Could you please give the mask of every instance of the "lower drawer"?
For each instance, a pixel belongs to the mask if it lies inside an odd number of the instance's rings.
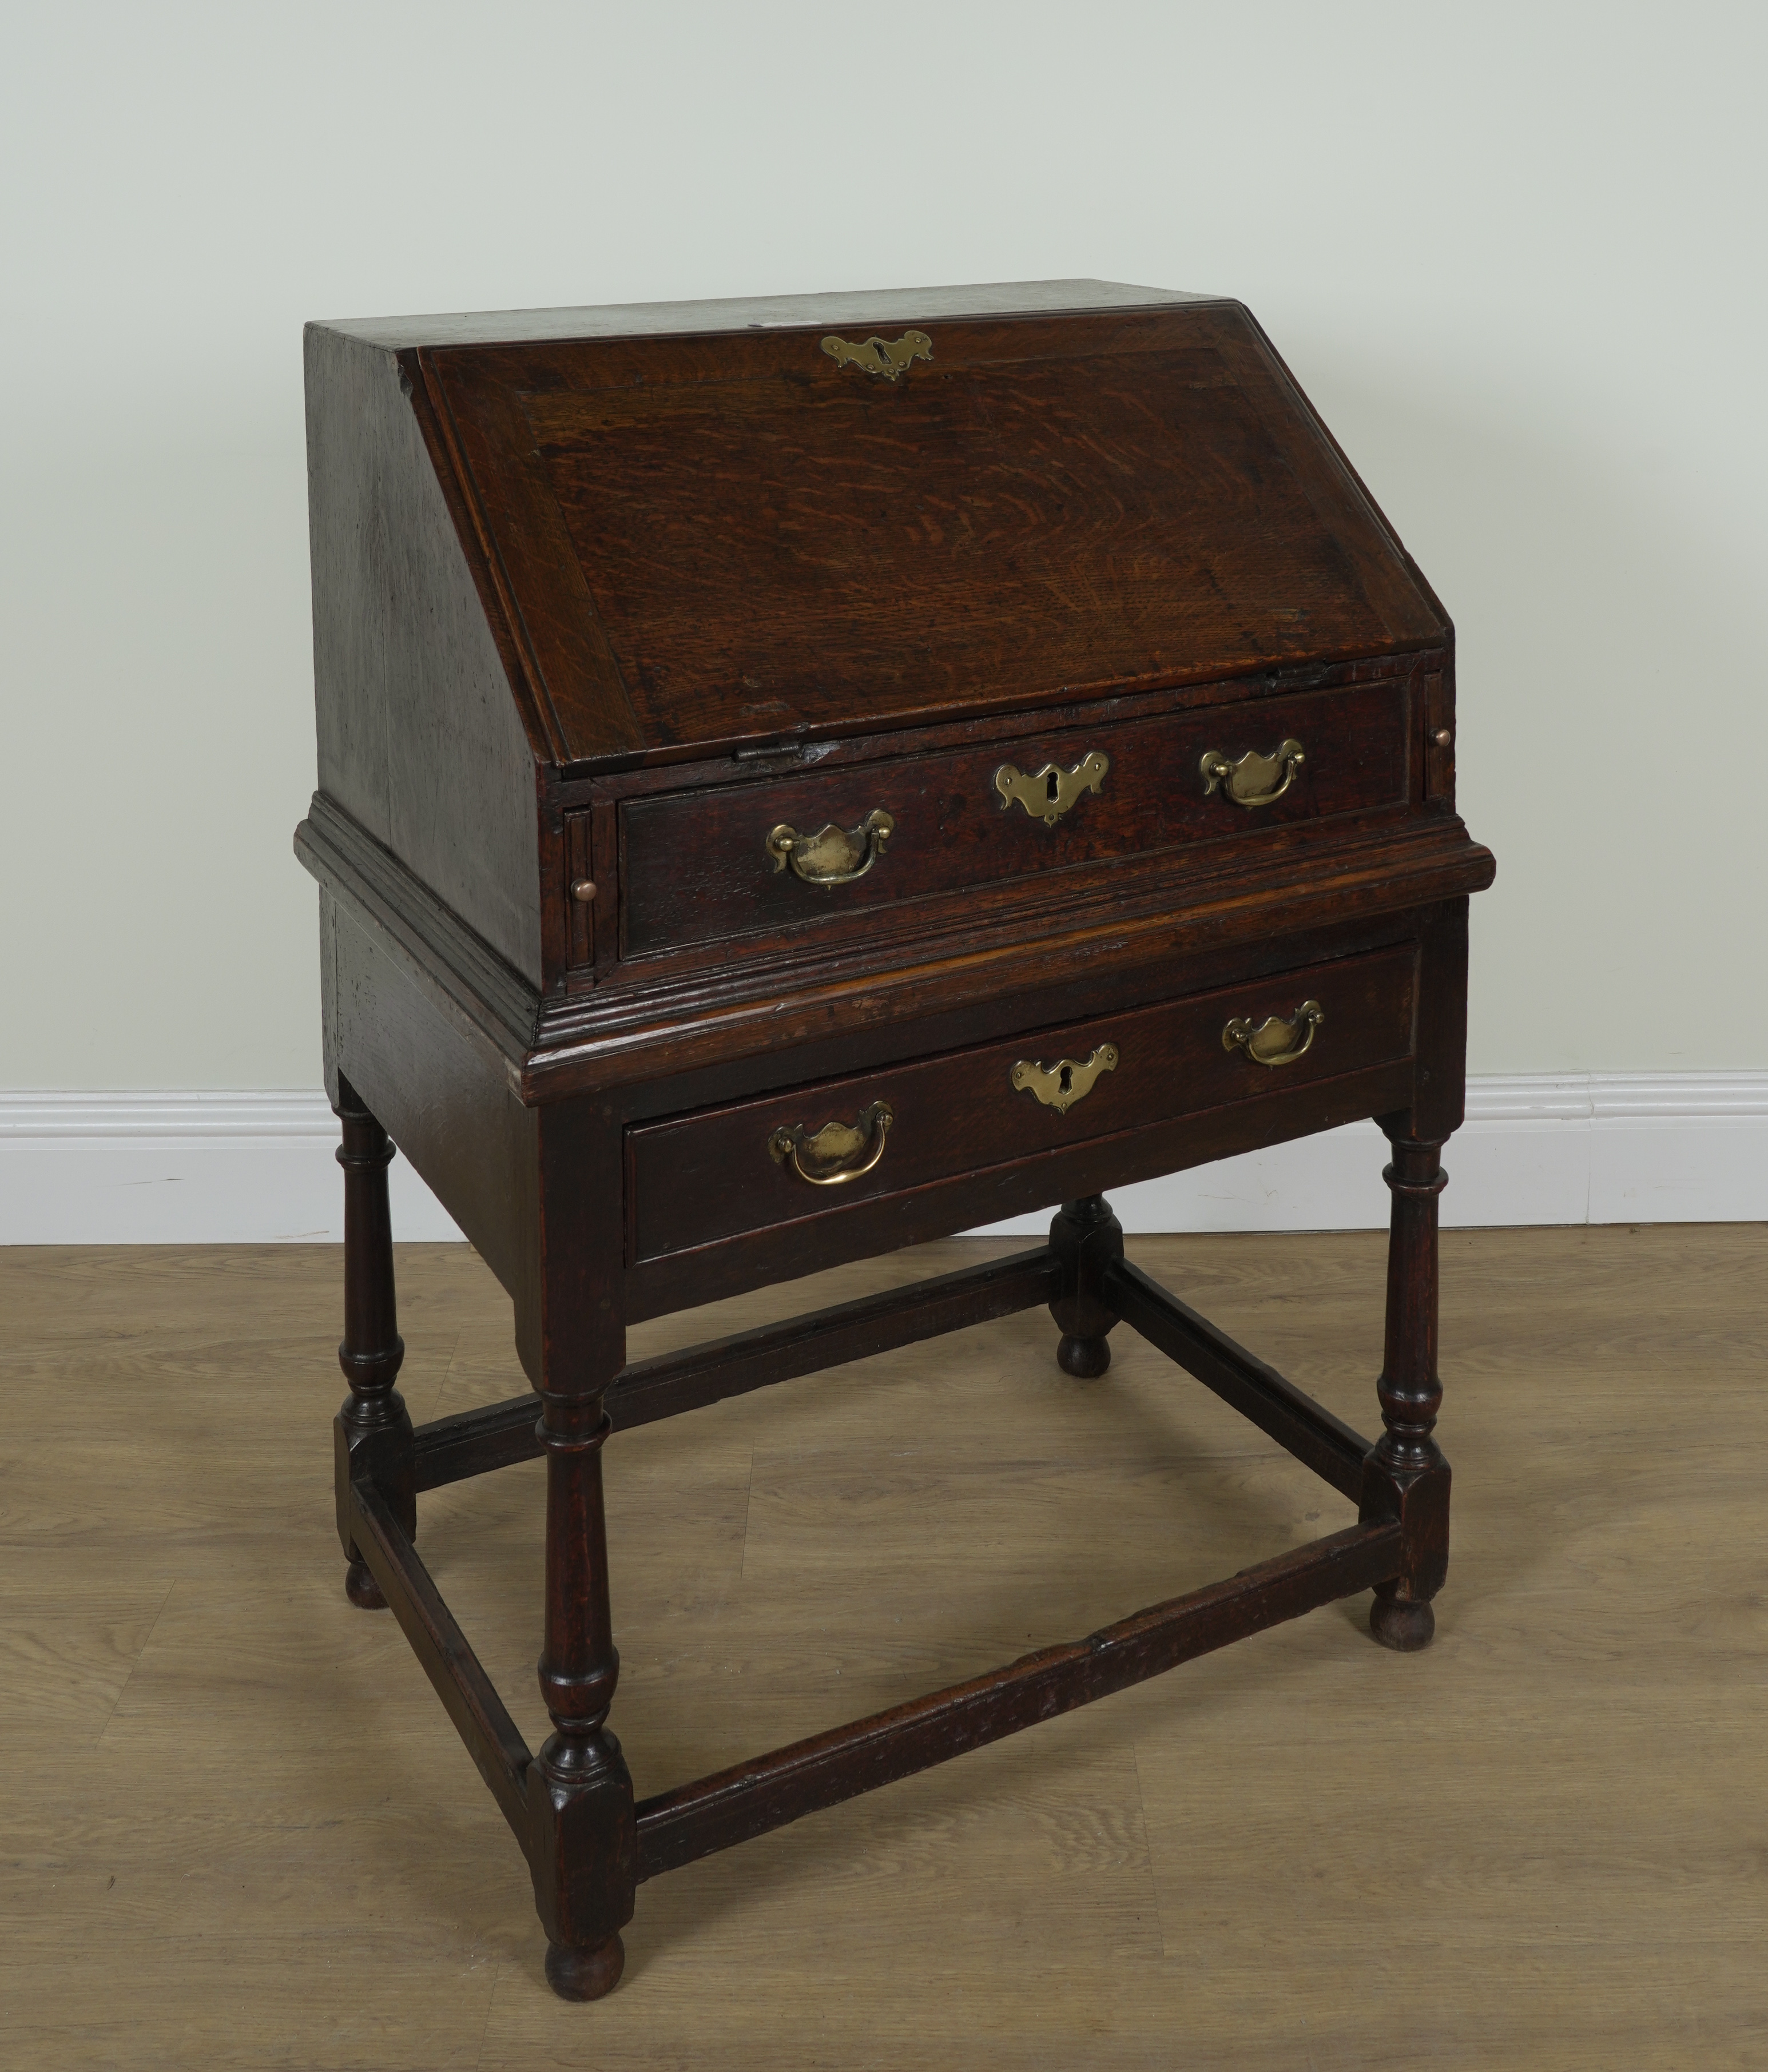
[[[1304,1083],[1408,1059],[1413,1047],[1416,948],[1409,944],[1086,1022],[1042,1028],[1020,1038],[741,1101],[717,1109],[633,1127],[627,1134],[627,1258],[631,1265],[828,1215],[845,1207],[1234,1104],[1255,1102]]]

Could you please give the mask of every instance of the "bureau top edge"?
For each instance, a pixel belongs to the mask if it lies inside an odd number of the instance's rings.
[[[675,300],[546,308],[314,320],[309,328],[333,331],[392,352],[430,347],[555,343],[577,339],[650,337],[824,325],[874,324],[1108,308],[1128,308],[1227,299],[1206,294],[1091,279],[1070,279]]]

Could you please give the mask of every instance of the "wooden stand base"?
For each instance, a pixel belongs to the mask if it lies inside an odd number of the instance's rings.
[[[1007,1259],[623,1368],[589,1412],[530,1395],[402,1433],[384,1408],[369,1445],[340,1413],[339,1506],[353,1603],[390,1605],[528,1859],[549,1941],[546,1975],[562,1998],[592,2000],[613,1989],[624,1963],[619,1927],[642,1881],[1103,1696],[1330,1601],[1374,1589],[1371,1631],[1384,1646],[1406,1651],[1427,1644],[1446,1556],[1448,1470],[1433,1443],[1436,1147],[1403,1143],[1388,1178],[1396,1193],[1383,1439],[1369,1442],[1122,1257],[1121,1231],[1100,1197],[1070,1205],[1055,1219],[1049,1244]],[[619,1744],[602,1729],[619,1665],[606,1629],[606,1548],[600,1515],[599,1449],[609,1433],[1045,1301],[1064,1330],[1058,1358],[1068,1373],[1096,1376],[1108,1365],[1108,1330],[1125,1322],[1362,1508],[1359,1523],[1201,1589],[1151,1606],[1072,1642],[1043,1648],[997,1670],[635,1803]],[[549,1456],[549,1646],[541,1677],[558,1730],[535,1758],[439,1595],[413,1544],[417,1493],[542,1453]],[[381,1362],[382,1405],[392,1379]]]

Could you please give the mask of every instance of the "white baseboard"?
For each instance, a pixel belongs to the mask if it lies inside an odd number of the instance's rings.
[[[0,1244],[333,1242],[341,1237],[341,1179],[332,1157],[338,1126],[319,1092],[0,1092]],[[1466,1123],[1445,1155],[1452,1182],[1441,1205],[1448,1227],[1768,1219],[1768,1070],[1757,1071],[1490,1077],[1470,1082]],[[1388,1199],[1379,1177],[1385,1148],[1373,1124],[1363,1124],[1114,1192],[1112,1201],[1126,1229],[1137,1232],[1354,1229],[1384,1225]],[[458,1227],[405,1161],[392,1167],[393,1227],[401,1239],[458,1240]],[[991,1226],[996,1232],[1042,1234],[1047,1212]]]
[[[339,1127],[321,1091],[0,1092],[0,1244],[183,1244],[342,1241],[342,1177],[335,1159]],[[406,1161],[395,1159],[389,1176],[395,1233],[401,1239],[459,1240],[458,1228]]]
[[[1492,1076],[1469,1081],[1466,1122],[1444,1153],[1451,1184],[1441,1199],[1443,1225],[1463,1227],[1596,1223],[1768,1220],[1768,1071],[1726,1072]],[[1128,1231],[1274,1231],[1379,1227],[1387,1223],[1388,1197],[1380,1177],[1388,1148],[1374,1124],[1363,1123],[1114,1192],[1112,1204]],[[1003,1233],[1041,1231],[1045,1219],[1031,1216],[996,1226]]]

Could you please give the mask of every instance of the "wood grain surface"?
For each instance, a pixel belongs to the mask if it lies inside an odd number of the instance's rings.
[[[847,935],[862,936],[878,906],[1209,841],[1238,840],[1274,826],[1404,802],[1408,792],[1408,678],[1189,713],[1178,709],[1141,721],[1041,734],[1033,722],[1014,736],[941,754],[635,800],[621,808],[621,954],[628,956],[689,942],[800,928],[845,917]],[[831,890],[777,868],[764,843],[768,832],[782,822],[808,836],[829,824],[853,828],[876,808],[893,816],[886,853],[831,906]],[[1281,798],[1255,809],[1235,805],[1220,787],[1208,793],[1199,764],[1211,749],[1236,760],[1251,750],[1269,755],[1289,736],[1301,740],[1307,758]],[[1095,752],[1110,758],[1103,783],[1049,825],[1016,803],[1005,808],[994,774],[1008,763],[1029,775],[1053,764],[1071,771]]]
[[[974,1047],[858,1075],[775,1092],[705,1112],[631,1128],[627,1136],[629,1259],[635,1265],[762,1229],[775,1231],[844,1211],[860,1202],[1141,1130],[1170,1118],[1232,1105],[1405,1059],[1412,1054],[1416,949],[1410,944],[1368,956],[1325,963],[1129,1013],[1034,1030],[1005,1044]],[[850,1124],[875,1100],[889,1104],[895,1120],[874,1168],[837,1188],[814,1186],[768,1150],[774,1130],[796,1124],[812,1133],[833,1120]],[[1305,1054],[1277,1069],[1223,1045],[1223,1030],[1232,1020],[1289,1020],[1312,998],[1326,1017]],[[1116,1056],[1083,1096],[1059,1112],[1014,1083],[1015,1064],[1083,1064],[1108,1045]],[[1050,1187],[1041,1198],[1071,1198],[1079,1189]]]
[[[836,364],[816,330],[418,349],[422,381],[451,442],[460,485],[509,587],[505,606],[575,759],[716,744],[807,727],[848,730],[857,716],[905,723],[1047,699],[1079,687],[1194,680],[1279,661],[1402,652],[1445,637],[1442,615],[1247,310],[1236,303],[935,325],[931,360],[901,381],[880,382]]]
[[[6,1423],[0,1535],[0,2063],[33,2067],[868,2067],[1601,2068],[1739,2068],[1768,2063],[1761,1460],[1768,1440],[1768,1231],[1744,1227],[1445,1234],[1441,1437],[1457,1472],[1454,1546],[1433,1647],[1409,1658],[1373,1646],[1356,1599],[643,1887],[620,1992],[576,2008],[546,1990],[524,1865],[401,1633],[342,1599],[328,1470],[339,1256],[334,1248],[14,1250],[0,1255]],[[611,1721],[645,1794],[1079,1632],[1349,1523],[1352,1508],[1121,1326],[1107,1375],[1077,1383],[1055,1369],[1049,1318],[1034,1310],[614,1437],[606,1455],[620,1685]],[[1130,1256],[1361,1429],[1373,1427],[1384,1240],[1352,1236],[1130,1240]],[[541,1644],[545,1471],[538,1462],[424,1496],[418,1537],[439,1585],[532,1743],[547,1730],[533,1667]],[[401,1392],[421,1421],[519,1388],[503,1293],[465,1248],[401,1248]],[[871,1262],[635,1331],[637,1356],[989,1256],[974,1240]]]

